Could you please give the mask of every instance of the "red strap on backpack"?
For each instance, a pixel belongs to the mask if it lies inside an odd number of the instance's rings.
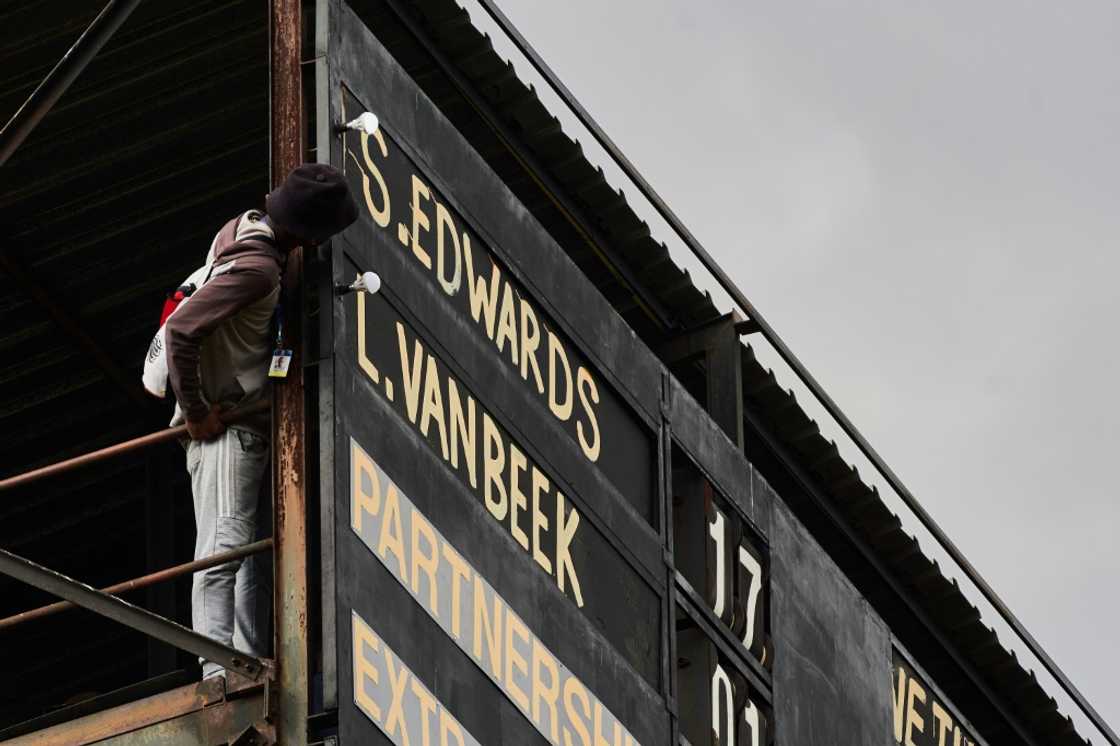
[[[194,290],[192,286],[178,288],[174,293],[168,295],[164,303],[160,317],[159,326],[162,327],[167,319],[184,299],[191,294],[190,290]]]

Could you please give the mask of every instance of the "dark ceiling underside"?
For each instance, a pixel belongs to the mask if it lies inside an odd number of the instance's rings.
[[[214,231],[233,213],[260,202],[268,181],[267,19],[265,2],[150,2],[142,4],[0,172],[0,229],[4,237],[0,267],[0,474],[7,475],[156,429],[170,418],[169,406],[140,394],[138,372],[166,290],[201,263]],[[168,452],[132,456],[0,495],[0,546],[92,584],[106,584],[142,574],[162,558],[189,559],[194,527],[181,457]],[[76,611],[0,633],[0,727],[58,705],[82,692],[104,692],[149,675],[145,638],[87,612]],[[0,117],[8,118],[80,34],[103,4],[102,0],[17,1],[0,4]],[[148,494],[158,499],[156,516],[170,509],[180,517],[169,546],[146,547]],[[0,576],[0,617],[53,599]],[[185,621],[187,580],[178,584],[178,619]],[[107,356],[99,365],[83,346],[84,334]],[[149,491],[149,475],[159,487]]]
[[[198,265],[214,231],[236,211],[258,204],[268,185],[267,10],[263,0],[143,4],[0,173],[0,228],[5,236],[0,267],[0,476],[137,435],[165,421],[167,406],[142,405],[133,385],[165,291]],[[608,246],[593,246],[514,156],[423,47],[381,0],[356,0],[352,4],[423,88],[653,349],[719,313],[582,152],[452,0],[417,0],[405,4],[435,49],[447,58],[558,185],[579,215]],[[755,429],[762,428],[828,500],[946,636],[977,666],[985,680],[1043,743],[1084,744],[1036,682],[1001,645],[956,587],[901,529],[901,525],[775,379],[744,346],[744,395]],[[188,558],[193,529],[180,460],[168,452],[155,459],[139,455],[3,495],[0,505],[0,546],[95,585],[142,574],[162,557]],[[84,612],[71,612],[48,622],[0,632],[0,658],[6,671],[21,672],[0,680],[0,726],[58,705],[80,691],[104,691],[144,677],[149,668],[143,639]],[[11,114],[94,16],[100,0],[43,0],[0,3],[0,118]],[[965,706],[977,691],[884,590],[882,581],[807,501],[798,512],[893,625],[912,628],[907,645],[926,652],[921,662],[949,695]],[[151,507],[170,504],[178,518],[171,547],[146,547]],[[0,616],[49,600],[0,576]],[[1004,722],[984,707],[965,707],[975,724],[992,744],[1015,742]],[[791,470],[769,449],[772,482],[782,481]],[[651,295],[670,318],[657,320],[638,299]],[[176,614],[184,621],[186,583],[180,582]],[[92,342],[106,354],[99,363],[82,347]],[[700,377],[679,368],[680,376],[696,391]],[[603,260],[604,249],[619,262],[613,267]]]

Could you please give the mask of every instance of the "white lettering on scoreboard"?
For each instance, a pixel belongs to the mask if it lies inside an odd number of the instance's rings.
[[[711,680],[712,726],[712,733],[715,743],[721,746],[762,746],[761,738],[760,715],[757,706],[746,697],[736,698],[737,691],[730,677],[721,665],[717,664]],[[742,700],[741,706],[737,706],[737,698]]]
[[[712,503],[707,518],[708,550],[708,577],[707,600],[714,614],[732,631],[742,644],[756,659],[765,662],[764,633],[763,572],[760,554],[733,524],[732,519]]]
[[[352,529],[369,550],[445,632],[474,661],[549,742],[558,746],[641,746],[621,723],[555,655],[537,638],[517,613],[438,531],[356,441],[351,439],[350,501]],[[353,653],[357,671],[359,649],[356,644]]]
[[[710,611],[714,621],[743,646],[735,653],[716,644],[714,637],[723,634],[687,620],[677,635],[679,709],[682,734],[695,746],[764,746],[771,742],[770,710],[757,700],[760,693],[748,682],[747,661],[752,660],[765,666],[768,662],[767,588],[768,582],[765,555],[749,523],[686,458],[674,463],[674,557],[679,574],[696,593],[687,604],[700,603]]]

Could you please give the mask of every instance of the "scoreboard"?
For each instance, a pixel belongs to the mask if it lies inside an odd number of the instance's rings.
[[[339,280],[373,268],[383,276],[382,293],[332,298],[333,365],[323,398],[333,497],[335,674],[341,743],[448,744],[546,743],[579,746],[656,746],[683,735],[692,744],[768,743],[766,544],[752,518],[736,501],[734,480],[721,486],[684,454],[704,448],[672,433],[667,372],[561,249],[355,16],[341,7],[331,30],[330,104],[333,122],[374,110],[382,123],[376,134],[347,133],[331,151],[332,162],[344,171],[362,209],[359,222],[333,243],[332,273]]]
[[[372,268],[383,277],[381,293],[333,295],[321,304],[330,352],[320,363],[319,400],[323,545],[324,707],[338,707],[339,743],[432,746],[555,744],[562,746],[765,746],[769,744],[977,744],[961,719],[896,649],[889,631],[723,431],[652,353],[536,219],[355,14],[341,2],[330,2],[327,76],[317,83],[330,128],[369,109],[380,117],[376,134],[320,135],[320,157],[343,170],[360,206],[360,220],[332,243],[329,271],[338,284]]]

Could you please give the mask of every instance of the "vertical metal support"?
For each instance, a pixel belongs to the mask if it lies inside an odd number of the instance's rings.
[[[705,354],[707,373],[707,409],[711,416],[741,451],[744,447],[744,431],[741,356],[739,338],[733,316],[729,315],[722,318]]]
[[[302,337],[302,280],[303,250],[299,247],[289,253],[284,278],[286,301],[289,305],[288,343],[295,355],[287,379],[273,390],[273,477],[275,513],[275,596],[278,717],[277,733],[280,744],[306,744],[308,706],[307,589],[307,541],[304,384]],[[271,183],[278,185],[303,158],[301,135],[301,0],[270,0],[270,24]]]
[[[309,415],[318,418],[319,461],[319,557],[310,559],[319,576],[320,605],[318,647],[322,686],[321,709],[326,712],[338,707],[338,678],[336,626],[335,540],[334,485],[335,474],[334,369],[334,318],[337,302],[333,289],[335,266],[335,251],[320,246],[318,275],[319,313],[318,341],[318,412]],[[330,71],[328,64],[332,30],[330,26],[337,4],[331,0],[315,0],[315,63],[315,160],[320,163],[341,163],[341,139],[335,137],[331,123],[338,120],[334,107],[340,97],[331,95]]]
[[[171,484],[172,460],[166,446],[161,445],[148,452],[146,461],[147,481],[145,498],[146,552],[146,573],[173,566],[176,562],[175,547],[175,509]],[[177,620],[175,584],[169,582],[151,586],[146,591],[146,603],[149,610],[171,620]],[[152,677],[176,670],[177,653],[174,648],[150,636],[147,641],[148,675]]]
[[[660,424],[658,448],[658,492],[660,500],[666,584],[665,599],[663,606],[664,622],[664,638],[663,691],[669,709],[672,744],[677,745],[680,739],[678,682],[677,677],[677,653],[675,559],[673,478],[672,480],[672,453],[673,447],[671,417],[672,401],[671,374],[663,369],[660,391]]]
[[[706,409],[711,417],[740,449],[744,450],[744,437],[741,347],[739,339],[743,323],[735,313],[730,313],[676,335],[658,351],[662,359],[671,365],[703,355],[706,369]]]

